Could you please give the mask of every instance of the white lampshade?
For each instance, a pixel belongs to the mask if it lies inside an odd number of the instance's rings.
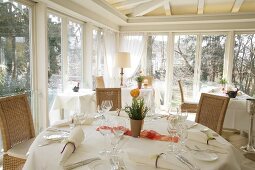
[[[129,52],[118,52],[116,59],[116,66],[120,67],[121,68],[127,68],[131,67],[130,54]]]

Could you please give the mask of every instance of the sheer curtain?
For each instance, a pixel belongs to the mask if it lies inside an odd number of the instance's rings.
[[[131,60],[131,68],[125,68],[124,71],[125,74],[123,75],[127,78],[132,78],[136,74],[139,69],[141,69],[141,63],[142,59],[146,54],[146,43],[147,37],[145,33],[120,33],[120,42],[119,51],[122,52],[130,52]]]
[[[106,85],[106,87],[115,87],[117,84],[118,71],[116,67],[115,66],[116,48],[116,37],[115,32],[112,31],[107,29],[104,29],[103,32],[103,36],[104,42],[103,40],[104,46],[103,44],[104,49],[105,50],[103,50],[105,54],[104,57],[104,78]]]

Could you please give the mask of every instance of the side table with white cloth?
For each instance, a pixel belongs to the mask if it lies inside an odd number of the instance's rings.
[[[45,143],[47,135],[50,131],[45,130],[37,136],[29,151],[29,155],[23,169],[26,170],[62,170],[63,166],[72,164],[76,162],[92,158],[100,157],[99,151],[103,149],[105,145],[104,137],[96,129],[99,125],[95,122],[90,125],[85,125],[81,126],[86,137],[75,151],[64,164],[60,165],[61,153],[60,153],[65,144],[58,142],[53,142],[47,145],[39,147],[43,143]],[[216,145],[207,145],[204,139],[196,137],[192,131],[195,131],[200,134],[204,133],[199,131],[206,128],[200,124],[191,127],[188,133],[189,136],[186,144],[191,148],[195,148],[197,146],[204,149],[214,150],[217,156],[216,159],[204,161],[201,157],[206,157],[206,154],[202,152],[196,152],[197,156],[194,155],[194,152],[189,151],[182,155],[193,164],[197,166],[202,170],[209,170],[222,169],[241,170],[241,161],[243,157],[232,145],[220,136],[215,136],[216,140],[213,142],[218,144]],[[120,145],[123,152],[122,158],[126,169],[152,169],[156,170],[155,163],[157,155],[168,150],[169,142],[164,141],[152,140],[145,138],[136,138],[124,135]],[[145,121],[143,129],[146,130],[153,130],[164,135],[168,135],[167,128],[167,118],[162,118],[152,121]],[[170,169],[190,169],[186,165],[176,158],[175,154],[169,156],[167,160],[160,158],[158,161],[158,166]],[[110,163],[110,161],[104,160],[100,160],[75,168],[78,169],[96,169],[95,167],[101,164]],[[122,119],[127,122],[127,126],[129,129],[129,118],[125,117],[109,116],[115,119]],[[62,130],[70,130],[68,126],[60,128],[59,126],[55,134],[57,134]],[[192,122],[187,122],[188,125],[192,125]],[[103,169],[108,169],[102,165]],[[205,154],[204,156],[199,154]]]
[[[75,92],[69,91],[71,92],[58,93],[55,99],[51,108],[51,111],[58,110],[60,111],[60,118],[63,119],[64,119],[64,109],[65,109],[78,112],[79,113],[91,113],[96,112],[96,108],[95,91],[93,91],[90,89],[80,89],[79,92]]]

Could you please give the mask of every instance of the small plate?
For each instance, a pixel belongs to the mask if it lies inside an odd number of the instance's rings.
[[[59,132],[55,133],[48,133],[43,136],[45,139],[50,140],[61,140],[65,139],[69,137],[69,133],[62,132]]]
[[[218,155],[214,153],[204,152],[199,152],[193,151],[195,152],[191,152],[193,153],[192,156],[197,159],[203,161],[214,161],[218,159]]]

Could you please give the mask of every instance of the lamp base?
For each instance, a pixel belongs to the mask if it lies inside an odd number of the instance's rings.
[[[255,149],[254,146],[248,145],[244,146],[243,145],[240,149],[245,152],[251,153],[255,153]]]
[[[120,87],[123,87],[123,74],[124,76],[123,68],[121,68],[121,73],[120,71],[121,78]]]

